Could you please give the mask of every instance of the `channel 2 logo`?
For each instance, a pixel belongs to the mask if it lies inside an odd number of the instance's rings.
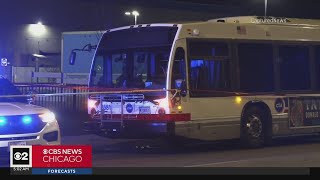
[[[10,167],[32,167],[32,146],[11,146],[10,149]]]
[[[50,152],[46,149],[44,149],[43,151],[43,155],[44,153],[45,155],[49,153]]]

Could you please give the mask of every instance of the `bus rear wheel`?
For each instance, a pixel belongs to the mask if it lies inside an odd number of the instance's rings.
[[[266,126],[267,117],[265,111],[264,112],[261,108],[254,106],[252,106],[247,109],[244,114],[242,119],[241,126],[241,137],[240,135],[241,140],[241,144],[242,144],[247,148],[258,148],[263,146],[265,142]]]

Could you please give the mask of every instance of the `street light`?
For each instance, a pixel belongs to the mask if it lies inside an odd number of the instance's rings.
[[[44,36],[46,33],[46,27],[40,22],[36,23],[38,24],[30,24],[29,27],[29,32],[32,36],[39,37]]]
[[[135,21],[135,25],[137,25],[137,17],[140,15],[138,11],[134,11],[132,12],[125,12],[125,15],[129,16],[133,15],[131,16],[134,16]]]

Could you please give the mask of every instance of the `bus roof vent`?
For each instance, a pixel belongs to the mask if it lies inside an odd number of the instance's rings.
[[[279,20],[280,18],[272,17],[256,16],[241,16],[237,17],[230,17],[215,19],[209,20],[209,22],[216,22],[233,23],[239,23],[243,24],[250,23],[263,23],[265,19],[265,21],[275,20]],[[282,19],[287,19],[285,18],[281,18]]]
[[[232,23],[249,23],[251,19],[255,19],[257,17],[253,16],[241,16],[237,17],[229,17],[214,19],[209,20],[208,22],[217,22]]]
[[[217,22],[225,23],[225,20],[224,19],[221,19],[217,20]]]

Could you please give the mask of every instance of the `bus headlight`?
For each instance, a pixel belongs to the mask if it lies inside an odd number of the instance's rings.
[[[169,106],[168,100],[166,98],[164,99],[160,99],[154,100],[160,108],[168,108]]]
[[[95,108],[101,103],[99,101],[90,99],[88,101],[88,108],[91,109]]]
[[[51,123],[55,121],[56,119],[55,114],[52,112],[48,112],[40,115],[39,116],[43,122],[47,123]]]

